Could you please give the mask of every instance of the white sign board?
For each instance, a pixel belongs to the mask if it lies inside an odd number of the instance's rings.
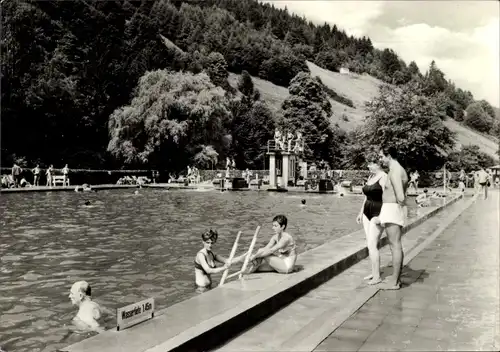
[[[122,330],[150,319],[154,317],[154,298],[150,298],[145,300],[117,309],[117,331]]]

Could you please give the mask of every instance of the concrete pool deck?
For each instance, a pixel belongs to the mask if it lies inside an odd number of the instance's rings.
[[[369,316],[365,315],[359,317],[355,325],[349,325],[349,330],[345,331],[341,328],[363,304],[380,291],[378,286],[371,286],[363,279],[371,270],[371,261],[367,258],[348,268],[323,284],[303,295],[268,318],[214,349],[213,351],[228,352],[258,351],[262,352],[273,351],[287,352],[292,351],[300,352],[318,350],[327,351],[331,350],[340,351],[349,350],[351,340],[362,341],[367,337],[366,331],[374,328]],[[403,247],[405,252],[405,264],[417,255],[430,241],[453,221],[471,204],[472,199],[464,199],[449,206],[417,227],[406,233],[402,240]],[[388,246],[380,249],[382,278],[389,275],[392,269],[388,265],[391,261],[391,255]],[[403,270],[402,281],[406,286],[408,279],[418,276],[419,272],[415,272],[408,267]],[[334,340],[327,344],[323,343],[329,335],[335,335],[334,331],[340,333],[336,336],[342,336],[342,341]],[[370,351],[383,351],[392,346],[372,345]],[[397,293],[391,290],[387,295]],[[407,289],[404,285],[401,291]]]
[[[403,271],[403,288],[398,291],[379,291],[354,314],[346,320],[315,348],[314,351],[490,351],[500,351],[499,257],[499,191],[494,191],[486,201],[480,197],[416,256],[410,259]]]
[[[361,230],[324,244],[299,255],[297,265],[300,270],[290,275],[283,275],[271,273],[255,274],[248,276],[243,281],[232,281],[223,286],[156,312],[155,318],[124,331],[111,330],[61,349],[68,352],[90,351],[117,352],[147,352],[196,350],[213,348],[251,326],[256,324],[298,298],[367,257],[364,234]],[[419,217],[411,220],[405,228],[406,233],[461,199],[460,196],[448,201],[445,206],[434,208],[422,208]],[[381,239],[381,245],[385,245],[387,241],[385,237]]]

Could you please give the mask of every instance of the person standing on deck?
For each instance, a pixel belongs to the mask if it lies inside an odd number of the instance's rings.
[[[418,180],[420,176],[417,169],[414,172],[410,174],[410,176],[409,189],[412,185],[415,190],[416,193],[418,193]]]
[[[479,182],[480,191],[483,190],[484,190],[484,199],[487,199],[488,195],[488,188],[490,181],[490,175],[483,169],[485,168],[481,168],[478,172],[478,184]]]
[[[51,166],[46,170],[46,176],[47,180],[46,182],[46,186],[48,186],[52,187],[52,178],[54,170],[53,169],[53,165],[49,165]]]
[[[473,175],[474,181],[474,189],[475,193],[478,193],[480,189],[479,178],[479,171],[475,171]]]
[[[406,193],[408,186],[408,175],[397,159],[397,151],[393,146],[383,148],[379,154],[383,163],[389,167],[388,180],[384,185],[382,199],[383,204],[380,213],[379,218],[381,225],[385,228],[389,242],[390,248],[392,253],[393,275],[385,279],[381,289],[396,290],[400,288],[400,277],[403,265],[403,251],[401,242],[402,230],[406,220]]]
[[[63,186],[69,186],[69,180],[68,176],[69,172],[68,164],[66,164],[62,170],[63,176]]]
[[[452,176],[449,170],[447,170],[444,166],[443,169],[443,181],[446,191],[452,192],[453,191],[451,187],[451,180]]]
[[[357,224],[363,223],[369,255],[372,267],[371,274],[365,277],[369,285],[374,285],[381,282],[380,271],[380,257],[378,247],[378,243],[383,230],[380,224],[379,214],[381,210],[383,190],[387,181],[387,175],[380,166],[380,159],[375,155],[369,155],[365,157],[370,171],[370,176],[366,183],[362,189],[365,199],[361,207],[360,212],[356,219]]]
[[[34,184],[35,186],[39,186],[40,176],[40,170],[41,172],[39,165],[37,164],[35,168],[32,171],[34,175]]]
[[[19,187],[22,176],[22,168],[15,163],[14,164],[11,171],[11,172],[15,187]]]
[[[473,188],[474,186],[474,174],[475,173],[471,172],[467,174],[466,175],[465,181],[466,180],[465,184],[467,188],[472,186]]]
[[[459,175],[459,181],[465,182],[464,183],[465,185],[466,179],[467,177],[464,169],[461,169]]]

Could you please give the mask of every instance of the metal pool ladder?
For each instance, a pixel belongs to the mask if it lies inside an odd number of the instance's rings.
[[[236,276],[240,279],[243,277],[243,274],[247,268],[251,254],[252,254],[261,226],[257,226],[249,248],[246,254],[244,262],[242,268],[238,271],[229,275],[229,268],[224,271],[219,285],[220,287],[224,284],[226,280]],[[230,264],[234,257],[237,249],[239,240],[242,232],[240,230],[237,235],[230,254],[228,261]]]

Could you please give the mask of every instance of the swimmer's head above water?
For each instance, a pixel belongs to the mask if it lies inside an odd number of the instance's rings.
[[[306,204],[306,200],[304,199],[302,199],[301,202],[301,204],[305,205]]]
[[[105,329],[101,327],[98,321],[101,317],[101,308],[98,303],[92,301],[91,294],[91,286],[85,281],[78,281],[73,284],[70,291],[69,297],[73,305],[77,305],[79,307],[76,315],[72,321],[77,331],[90,331],[103,332]]]
[[[70,290],[70,292],[69,297],[73,305],[80,305],[81,302],[87,297],[91,297],[91,286],[85,281],[78,281],[73,284]]]
[[[201,235],[205,248],[209,250],[211,249],[212,245],[216,243],[218,236],[218,235],[217,231],[211,229]]]

